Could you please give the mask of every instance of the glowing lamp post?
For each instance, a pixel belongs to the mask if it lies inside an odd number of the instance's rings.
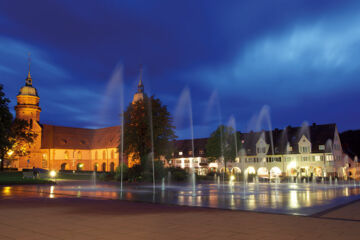
[[[56,176],[57,174],[55,170],[51,170],[49,174],[50,177],[54,180],[56,180]]]

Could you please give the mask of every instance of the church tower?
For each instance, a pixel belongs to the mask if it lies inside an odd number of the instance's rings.
[[[136,93],[134,95],[132,103],[133,104],[139,101],[144,99],[144,86],[142,82],[142,67],[140,67],[140,79],[138,85],[138,89]]]
[[[16,114],[16,118],[28,121],[30,124],[30,128],[37,136],[34,140],[29,149],[30,154],[25,156],[19,156],[18,161],[14,166],[20,169],[27,168],[37,167],[44,168],[48,168],[47,164],[42,164],[42,154],[40,149],[41,147],[41,141],[42,129],[39,122],[41,109],[39,106],[40,99],[37,92],[37,89],[32,86],[32,79],[30,71],[30,63],[28,75],[25,81],[25,86],[21,87],[21,88],[17,97],[17,104],[15,107]]]
[[[37,90],[32,85],[32,79],[30,71],[30,66],[29,69],[28,75],[25,81],[25,86],[23,86],[20,90],[18,95],[17,96],[17,104],[15,107],[16,114],[16,118],[21,119],[27,120],[33,122],[39,122],[41,109],[39,106],[39,103],[40,99],[38,95]]]

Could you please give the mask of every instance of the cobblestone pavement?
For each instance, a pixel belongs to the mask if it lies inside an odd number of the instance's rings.
[[[23,198],[18,196],[13,198],[4,198],[0,200],[0,239],[120,239],[183,239],[269,239],[360,239],[360,201],[356,202],[335,210],[326,212],[322,216],[308,217],[225,210],[165,205],[114,200],[103,200],[68,198],[58,198],[54,199],[29,197]]]

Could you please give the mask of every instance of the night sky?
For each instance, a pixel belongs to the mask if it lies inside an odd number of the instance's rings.
[[[294,1],[253,1],[193,1],[152,1],[148,0],[138,1],[77,1],[31,1],[1,0],[0,5],[0,83],[4,84],[6,94],[11,100],[10,108],[15,107],[18,90],[24,85],[28,69],[28,52],[31,52],[33,85],[39,90],[41,111],[41,123],[78,127],[95,128],[118,125],[123,86],[125,107],[131,102],[139,77],[139,65],[143,64],[143,79],[146,93],[160,98],[174,117],[179,138],[190,138],[188,111],[190,104],[187,94],[191,96],[195,137],[207,137],[219,123],[228,124],[233,116],[238,130],[243,132],[268,128],[268,116],[273,127],[299,126],[305,123],[337,123],[340,131],[360,128],[360,1]]]

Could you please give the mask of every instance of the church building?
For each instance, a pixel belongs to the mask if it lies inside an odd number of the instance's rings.
[[[51,170],[73,170],[96,171],[114,171],[121,161],[118,150],[121,136],[121,126],[117,126],[97,129],[92,129],[68,127],[45,124],[40,122],[40,117],[41,109],[39,105],[40,99],[37,90],[32,83],[32,79],[30,69],[24,85],[20,90],[17,96],[17,105],[15,106],[16,118],[29,121],[32,130],[38,135],[29,149],[30,154],[26,156],[16,158],[9,167],[16,168],[20,170],[33,167]],[[137,93],[134,96],[133,103],[143,99],[144,97],[144,87],[140,76]],[[126,155],[123,162],[127,163]]]

